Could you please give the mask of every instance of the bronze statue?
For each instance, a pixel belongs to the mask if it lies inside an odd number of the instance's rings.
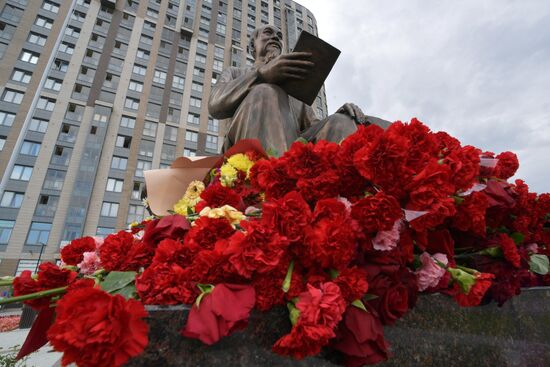
[[[306,74],[315,66],[309,59],[310,54],[302,52],[282,54],[282,33],[276,26],[266,25],[255,30],[251,36],[249,51],[255,59],[253,67],[243,68],[231,67],[224,70],[211,92],[209,102],[209,111],[212,117],[219,119],[230,119],[223,150],[227,150],[239,140],[246,138],[257,138],[266,149],[273,149],[281,154],[286,151],[295,140],[301,137],[309,141],[324,139],[329,141],[338,142],[355,131],[357,124],[374,123],[386,127],[389,122],[376,118],[365,116],[359,107],[351,103],[346,103],[332,115],[321,121],[310,106],[288,95],[279,85],[289,79],[305,79]]]

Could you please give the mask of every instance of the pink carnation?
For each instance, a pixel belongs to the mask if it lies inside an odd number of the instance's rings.
[[[448,264],[448,260],[446,255],[441,253],[437,253],[432,256],[431,257],[429,253],[425,252],[420,255],[420,259],[423,265],[415,272],[417,279],[419,291],[424,291],[425,289],[437,286],[439,282],[445,273],[445,269],[438,265],[434,259],[446,265]]]
[[[387,251],[394,249],[396,247],[400,237],[400,231],[402,223],[402,219],[398,219],[394,224],[391,230],[385,231],[379,231],[372,241],[374,250]]]
[[[87,275],[93,274],[96,271],[101,268],[101,263],[99,257],[95,251],[88,252],[83,252],[83,261],[78,264],[81,273]]]

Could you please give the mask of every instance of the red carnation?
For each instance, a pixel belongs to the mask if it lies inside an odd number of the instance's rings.
[[[296,180],[290,177],[287,173],[285,160],[281,159],[271,158],[268,160],[261,160],[255,163],[250,172],[250,180],[252,185],[260,190],[264,191],[267,199],[280,198],[293,189],[296,183]]]
[[[191,254],[201,250],[212,250],[216,242],[221,239],[229,238],[235,231],[227,219],[223,218],[215,218],[201,217],[196,220],[186,236],[184,240],[184,246]]]
[[[193,303],[199,294],[199,289],[194,285],[197,283],[188,281],[188,273],[177,264],[163,263],[155,263],[147,268],[143,273],[136,278],[136,289],[141,299],[144,304],[168,305],[177,304],[189,304]]]
[[[338,285],[345,300],[349,303],[362,298],[367,293],[369,286],[367,279],[367,273],[366,269],[355,266],[350,268],[346,268],[339,273],[336,279],[334,279],[334,283]]]
[[[403,213],[397,200],[393,196],[387,195],[383,192],[379,192],[374,195],[366,197],[353,204],[351,212],[352,217],[358,221],[365,231],[370,232],[386,231],[391,230],[395,222],[403,216]]]
[[[256,293],[256,308],[261,311],[266,311],[277,305],[281,305],[284,304],[285,298],[285,294],[282,289],[283,282],[285,277],[285,273],[276,271],[271,273],[257,275],[253,278],[252,283]]]
[[[479,236],[485,237],[486,233],[486,220],[485,222],[486,211],[489,205],[487,197],[483,192],[473,192],[471,195],[467,196],[461,204],[457,206],[457,211],[453,219],[453,226],[465,232],[470,231]]]
[[[280,355],[286,355],[291,356],[296,359],[302,359],[306,357],[315,355],[320,353],[322,347],[328,344],[329,340],[335,336],[334,331],[329,327],[321,325],[311,325],[298,323],[297,325],[293,327],[290,333],[280,338],[273,346],[272,351]]]
[[[466,190],[470,188],[475,182],[480,173],[480,150],[472,146],[466,146],[452,151],[451,154],[447,155],[445,161],[451,169],[452,175],[452,180],[457,189]]]
[[[471,288],[468,294],[461,292],[459,288],[458,283],[455,283],[455,287],[454,289],[455,293],[454,298],[459,305],[463,307],[470,307],[479,305],[483,297],[487,291],[491,287],[492,281],[495,276],[489,273],[477,273],[475,276],[475,283]]]
[[[282,159],[286,161],[288,175],[293,178],[297,179],[304,178],[315,178],[325,171],[328,158],[316,151],[316,145],[310,143],[294,142],[288,151],[284,153]]]
[[[493,175],[498,178],[503,179],[507,179],[513,176],[516,172],[519,167],[519,162],[515,153],[509,152],[503,152],[496,157],[498,161],[495,168],[494,167]]]
[[[148,326],[143,319],[147,314],[142,304],[138,301],[132,299],[126,300],[120,295],[112,296],[105,292],[96,288],[87,287],[72,291],[59,300],[57,304],[55,322],[48,331],[48,339],[56,351],[63,352],[62,365],[74,363],[84,367],[89,366],[122,366],[132,357],[139,355],[144,349],[148,342]]]
[[[230,334],[235,331],[244,328],[247,324],[249,315],[255,303],[255,292],[253,287],[247,285],[217,284],[211,293],[203,297],[199,306],[193,305],[188,317],[185,327],[181,330],[181,334],[186,337],[196,338],[209,345],[216,343],[219,339]]]
[[[199,211],[203,208],[207,206],[214,208],[223,207],[221,206],[227,205],[231,206],[239,210],[244,210],[244,204],[240,196],[231,188],[224,186],[219,182],[210,185],[201,193],[201,197],[204,201],[199,202],[200,206],[197,207],[197,211]]]
[[[108,271],[121,271],[126,270],[124,266],[127,259],[128,254],[136,241],[131,233],[124,231],[120,231],[117,233],[108,235],[105,239],[99,250],[100,257],[103,268]]]
[[[77,265],[83,261],[83,256],[84,252],[90,252],[96,250],[96,240],[92,237],[89,236],[85,237],[72,240],[69,244],[63,247],[60,252],[62,261],[68,265]]]
[[[505,259],[511,263],[514,267],[518,268],[520,267],[521,259],[518,249],[513,239],[508,236],[508,235],[504,233],[500,233],[498,238],[500,246],[504,255]]]
[[[311,220],[312,213],[309,206],[301,195],[294,190],[280,199],[275,199],[271,201],[266,201],[263,205],[262,222],[270,228],[274,228],[282,235],[286,237],[292,242],[297,242],[302,240],[304,235],[304,230]]]
[[[357,367],[367,364],[375,364],[388,359],[388,344],[384,338],[383,328],[382,324],[372,311],[366,312],[354,306],[348,306],[344,315],[344,319],[339,325],[336,335],[336,340],[330,345],[335,349],[343,353],[346,358],[346,366]]]

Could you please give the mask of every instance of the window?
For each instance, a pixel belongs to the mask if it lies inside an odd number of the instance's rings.
[[[183,155],[186,157],[194,157],[196,156],[196,152],[193,150],[192,150],[185,148],[184,151]]]
[[[32,118],[32,119],[29,125],[29,130],[38,132],[43,133],[45,133],[47,129],[48,125],[48,121],[36,118]]]
[[[6,137],[4,136],[0,136],[0,151],[2,151],[5,145],[6,139]]]
[[[141,205],[129,205],[129,209],[128,214],[127,223],[140,222],[142,222],[144,218],[145,208]]]
[[[59,51],[62,52],[72,55],[74,51],[74,45],[67,42],[62,42],[59,47]]]
[[[59,6],[56,4],[52,2],[48,1],[44,1],[42,5],[42,8],[46,10],[54,13],[58,13],[59,9]]]
[[[216,151],[217,153],[218,147],[218,136],[210,135],[207,134],[206,139],[206,148],[207,150]]]
[[[146,11],[146,14],[151,17],[156,19],[157,17],[158,19],[158,14],[159,14],[157,10],[153,9],[148,7]]]
[[[218,23],[217,22],[216,31],[219,34],[225,35],[226,30],[226,26],[222,24]]]
[[[156,27],[155,23],[149,21],[145,21],[144,24],[143,28],[153,31],[154,31]]]
[[[12,74],[11,79],[11,80],[22,83],[27,84],[31,81],[32,73],[27,71],[16,69],[15,68]]]
[[[199,125],[200,121],[200,116],[195,114],[189,113],[187,117],[187,122],[190,124]]]
[[[21,146],[20,153],[21,154],[33,156],[38,156],[40,150],[41,144],[39,143],[28,141],[25,140]]]
[[[118,203],[108,202],[103,202],[102,205],[101,212],[101,216],[110,217],[116,217],[118,213],[119,205]]]
[[[45,88],[50,89],[56,91],[60,91],[62,86],[62,81],[58,79],[50,78],[48,78],[45,83],[44,86]]]
[[[40,216],[53,217],[55,216],[59,200],[59,196],[47,195],[40,195],[38,203],[35,210],[35,215]]]
[[[167,75],[165,72],[157,70],[154,71],[154,76],[153,81],[161,84],[165,84]]]
[[[191,96],[189,105],[195,107],[200,108],[201,106],[201,99],[196,98],[192,97]]]
[[[139,155],[147,157],[152,158],[154,152],[155,144],[153,141],[145,140],[145,139],[141,141],[138,153]]]
[[[0,244],[5,245],[7,245],[11,236],[12,231],[15,224],[15,221],[5,220],[0,220]]]
[[[61,72],[67,72],[69,64],[67,61],[56,59],[52,67],[53,70]]]
[[[47,111],[53,111],[55,106],[55,102],[57,102],[53,99],[48,98],[44,97],[40,97],[37,104],[37,108],[43,109]]]
[[[126,116],[123,115],[121,119],[120,126],[132,129],[135,127],[135,123],[136,119],[132,117]]]
[[[208,43],[200,40],[198,40],[197,43],[197,49],[198,49],[202,50],[207,51],[208,47]]]
[[[128,89],[134,91],[138,92],[142,92],[143,90],[143,83],[137,81],[131,80],[130,81]]]
[[[185,138],[185,140],[191,142],[195,142],[195,144],[198,140],[198,133],[196,132],[190,131],[186,131]]]
[[[152,45],[153,43],[153,37],[152,37],[142,34],[140,39],[140,43],[141,42],[148,45]]]
[[[86,16],[87,15],[83,13],[75,10],[71,15],[71,18],[75,20],[80,22],[84,22],[84,20]]]
[[[210,118],[208,120],[208,125],[207,127],[208,131],[216,133],[220,132],[219,131],[219,120]]]
[[[20,208],[24,197],[24,193],[8,191],[4,191],[4,193],[0,202],[0,206],[2,207],[15,208]]]
[[[152,166],[151,162],[148,161],[138,160],[137,163],[135,174],[136,177],[144,177],[143,171],[148,170],[150,170]]]
[[[134,64],[133,69],[133,73],[144,76],[146,73],[146,68],[147,67],[143,66],[137,64]]]
[[[185,79],[181,77],[173,75],[173,82],[172,87],[178,89],[183,90],[184,88],[184,83]]]
[[[113,192],[122,192],[123,182],[123,180],[116,179],[112,178],[108,178],[107,182],[106,191]]]
[[[56,145],[54,149],[54,153],[52,156],[51,163],[56,165],[67,166],[69,162],[72,150],[71,148],[65,147],[58,145]]]
[[[2,98],[3,101],[16,104],[20,104],[22,101],[24,94],[24,93],[14,90],[9,89],[5,89]]]
[[[167,125],[165,127],[165,132],[164,139],[170,141],[174,142],[177,141],[178,129],[178,128]]]
[[[56,170],[52,169],[48,169],[46,175],[43,186],[44,189],[58,190],[62,190],[66,172],[64,171]]]
[[[199,92],[202,92],[203,90],[203,85],[199,83],[195,82],[193,82],[192,85],[192,90]]]
[[[37,33],[31,32],[28,37],[27,41],[30,43],[36,44],[40,46],[44,46],[46,42],[47,38],[44,36]]]
[[[129,148],[131,144],[131,137],[128,136],[118,135],[116,141],[115,145],[118,147],[125,148]]]
[[[14,165],[11,175],[10,174],[10,179],[26,181],[29,181],[32,174],[33,168],[34,167],[19,165]]]
[[[102,227],[97,227],[96,231],[96,235],[101,237],[105,237],[109,235],[110,234],[114,233],[114,228]]]
[[[125,107],[129,109],[137,110],[139,107],[139,100],[134,98],[126,97],[125,103]]]
[[[128,167],[127,166],[128,159],[123,157],[113,156],[112,162],[111,164],[111,168],[115,169],[124,170]]]
[[[0,126],[8,126],[8,127],[12,126],[15,118],[15,114],[3,111],[0,111]]]
[[[219,60],[214,60],[213,63],[213,70],[220,71],[224,70],[223,69],[223,61]]]
[[[33,222],[32,221],[30,229],[27,236],[26,245],[36,245],[47,244],[51,228],[51,223]]]
[[[157,127],[157,123],[149,121],[144,121],[143,135],[153,137],[157,136],[156,135]]]
[[[223,59],[224,57],[224,49],[220,47],[216,46],[214,50],[214,56],[218,58]]]
[[[45,17],[39,16],[37,16],[37,17],[34,24],[40,27],[46,28],[47,29],[51,29],[53,25],[53,20],[50,19]]]
[[[175,146],[173,145],[164,144],[162,147],[161,154],[161,159],[164,160],[173,161],[175,158]]]
[[[138,181],[134,181],[131,197],[132,199],[137,200],[141,200],[142,194],[143,190],[144,192],[145,184],[143,183]]]
[[[195,61],[198,63],[204,63],[202,64],[206,63],[206,57],[202,55],[197,54],[195,57]]]
[[[138,49],[137,52],[136,57],[146,60],[149,60],[150,54],[150,52],[146,50]]]
[[[68,26],[65,30],[65,35],[67,35],[74,38],[78,38],[80,34],[80,29],[77,28],[73,26]]]

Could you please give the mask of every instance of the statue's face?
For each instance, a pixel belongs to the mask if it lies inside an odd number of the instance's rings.
[[[277,56],[282,53],[283,43],[282,38],[283,36],[281,31],[276,27],[271,25],[267,25],[259,29],[258,33],[254,41],[255,57],[257,60],[260,57],[273,56]]]

